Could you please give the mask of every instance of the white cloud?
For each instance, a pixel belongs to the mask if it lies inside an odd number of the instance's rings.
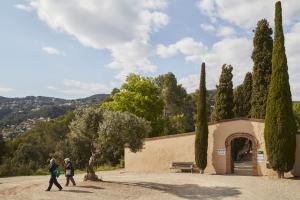
[[[184,77],[178,80],[178,83],[182,85],[182,86],[186,88],[188,93],[192,93],[196,91],[199,87],[200,78],[199,75],[195,74],[191,74],[189,75]]]
[[[14,5],[15,8],[28,12],[31,12],[33,9],[33,7],[29,5],[19,4]]]
[[[234,68],[234,78],[233,78],[235,85],[241,83],[247,71],[252,71],[253,63],[251,59],[252,45],[252,40],[245,37],[235,37],[235,29],[228,27],[223,27],[215,23],[214,24],[216,35],[224,38],[213,44],[211,48],[202,54],[191,55],[187,56],[191,59],[184,58],[187,60],[191,61],[200,66],[201,62],[206,62],[207,70],[207,74],[208,88],[213,88],[217,82],[220,74],[221,66],[223,63],[232,64]],[[223,20],[228,23],[238,26],[244,29],[252,29],[255,27],[258,20],[265,18],[272,24],[274,19],[274,5],[276,3],[272,0],[264,0],[266,1],[254,0],[250,1],[246,0],[218,0],[199,0],[197,4],[202,12],[211,18],[211,21],[216,22],[219,20]],[[300,4],[298,0],[291,0],[287,1],[282,1],[283,13],[283,18],[285,30],[289,30],[288,26],[292,26],[291,30],[285,34],[286,47],[286,51],[288,62],[291,87],[293,95],[293,99],[300,99],[300,85],[299,80],[300,72],[298,68],[300,51]],[[178,80],[190,91],[193,91],[198,88],[199,80],[198,74],[192,74]],[[160,45],[162,49],[171,51],[171,55],[175,55],[179,51],[175,51]],[[172,47],[171,43],[168,47]]]
[[[129,72],[152,72],[157,68],[150,62],[149,58],[151,54],[149,42],[150,34],[165,26],[169,21],[169,17],[161,11],[167,4],[167,0],[122,0],[124,1],[114,0],[105,1],[93,0],[86,1],[78,0],[31,0],[31,5],[35,8],[40,19],[53,29],[64,32],[73,36],[83,45],[97,49],[106,49],[110,51],[112,55],[112,62],[106,66],[119,70],[118,78]]]
[[[274,10],[275,0],[213,0],[199,0],[197,4],[200,10],[205,14],[209,16],[214,18],[218,18],[232,23],[238,26],[249,29],[255,27],[258,20],[264,18],[268,19],[273,24],[274,14]],[[291,24],[292,22],[299,21],[300,17],[299,13],[300,11],[300,7],[299,0],[289,0],[287,1],[282,1],[283,13],[283,19],[285,24]]]
[[[63,85],[59,87],[52,86],[48,86],[47,89],[59,92],[64,94],[73,95],[80,97],[85,96],[89,96],[94,94],[107,93],[110,91],[108,87],[106,85],[98,83],[92,83],[82,82],[77,80],[73,80],[67,79],[65,81],[64,79]]]
[[[235,30],[231,27],[225,26],[221,26],[218,28],[217,35],[217,36],[222,37],[227,37],[234,36],[236,34]]]
[[[173,56],[177,54],[178,53],[180,53],[186,56],[186,60],[191,60],[196,55],[198,55],[202,54],[206,51],[206,47],[200,42],[196,42],[193,38],[187,37],[180,40],[174,44],[172,44],[168,46],[162,45],[164,44],[159,44],[157,47],[157,53],[160,57],[165,58]]]
[[[300,58],[299,60],[300,50],[300,22],[294,25],[289,33],[285,34],[285,38],[286,44],[285,42],[288,63],[290,80],[291,85],[291,89],[293,92],[293,99],[295,99],[299,100],[300,98],[300,84],[299,79],[300,75],[299,64]]]
[[[14,89],[12,88],[0,86],[0,92],[4,93],[14,91]]]
[[[211,89],[214,88],[218,81],[222,65],[226,63],[227,64],[231,64],[234,68],[234,81],[236,84],[241,83],[247,71],[250,71],[252,68],[251,54],[252,50],[252,41],[246,38],[225,38],[220,41],[215,43],[210,49],[202,44],[201,42],[197,42],[190,38],[189,38],[187,43],[182,41],[186,41],[186,38],[185,38],[173,44],[169,45],[170,46],[159,45],[157,49],[157,53],[162,57],[175,56],[178,52],[185,56],[185,60],[192,62],[200,66],[202,62],[206,62],[207,80],[207,88]],[[198,87],[199,81],[194,81],[198,79],[199,74],[192,74],[179,80],[180,83],[190,91],[192,91]],[[184,46],[190,51],[181,51],[177,45],[182,43],[189,45]],[[197,49],[193,51],[192,49]]]
[[[230,38],[225,38],[215,43],[210,49],[203,47],[207,49],[204,53],[188,54],[183,54],[186,60],[194,63],[200,66],[202,62],[206,62],[207,80],[207,88],[210,89],[215,88],[215,84],[217,84],[221,70],[221,67],[224,63],[232,65],[234,69],[233,72],[234,76],[233,81],[235,85],[240,84],[244,78],[247,71],[252,71],[253,63],[251,59],[252,47],[252,40],[244,37],[234,37]],[[290,81],[293,99],[298,100],[300,99],[300,84],[299,80],[300,74],[299,68],[300,42],[300,21],[292,27],[291,31],[285,34],[285,41],[286,51],[289,69]],[[191,92],[198,88],[199,84],[199,74],[191,74],[180,79],[179,82]],[[168,45],[170,46],[158,45],[166,51],[160,52],[162,58],[166,55],[171,56],[175,56],[180,51],[173,51],[175,44]],[[161,53],[163,52],[168,52],[165,54]],[[199,42],[195,42],[196,45]]]
[[[50,55],[65,56],[65,53],[60,51],[57,49],[53,47],[48,46],[44,46],[43,48],[42,46],[42,50],[46,53]]]
[[[205,31],[210,32],[215,31],[215,29],[214,25],[210,24],[209,24],[203,23],[205,24],[200,24],[201,29]]]

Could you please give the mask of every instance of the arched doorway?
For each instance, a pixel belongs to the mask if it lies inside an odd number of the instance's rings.
[[[232,141],[237,138],[244,138],[248,139],[251,143],[252,153],[252,166],[253,168],[252,173],[255,177],[256,176],[258,175],[257,168],[257,151],[258,143],[255,137],[254,136],[247,133],[234,133],[226,138],[225,142],[226,150],[226,172],[227,174],[231,174],[233,173],[233,169],[232,150]]]

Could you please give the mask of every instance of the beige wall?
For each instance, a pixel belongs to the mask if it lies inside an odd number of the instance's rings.
[[[125,152],[125,166],[126,170],[131,171],[169,171],[170,164],[174,161],[187,161],[194,162],[194,142],[195,136],[193,132],[188,134],[184,134],[179,137],[171,137],[165,138],[161,137],[161,139],[155,139],[149,140],[145,142],[143,150],[141,152],[135,153],[130,152],[126,147]]]
[[[188,133],[184,134],[176,135],[147,139],[141,152],[135,153],[130,152],[126,147],[125,151],[125,168],[129,171],[169,171],[170,164],[175,161],[194,162],[194,143],[195,137],[194,133]],[[266,168],[266,155],[263,132],[264,128],[264,124],[262,121],[245,119],[236,119],[209,125],[208,152],[208,162],[206,170],[206,173],[215,174],[226,174],[226,155],[218,155],[217,150],[226,150],[225,141],[227,137],[235,133],[246,133],[254,136],[258,142],[258,151],[264,151],[264,160],[257,163],[258,175],[270,175],[275,173],[271,170]],[[300,157],[296,163],[297,169],[293,171],[300,175]],[[298,137],[298,142],[297,155],[300,155],[300,137]]]
[[[300,134],[297,134],[296,152],[295,163],[294,168],[292,172],[293,175],[298,176],[300,177]]]

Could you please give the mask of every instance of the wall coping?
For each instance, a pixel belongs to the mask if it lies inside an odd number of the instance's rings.
[[[188,136],[193,135],[196,133],[194,132],[189,132],[187,133],[182,133],[170,135],[161,136],[150,138],[146,138],[145,141],[153,141],[157,140],[173,138],[180,137]],[[264,123],[264,119],[260,119],[244,118],[235,118],[231,119],[221,120],[217,122],[212,122],[208,123],[208,126],[222,123],[236,121],[242,120],[244,121],[248,121]]]
[[[247,118],[245,117],[238,117],[240,118],[235,118],[222,120],[215,122],[209,122],[208,125],[213,125],[226,122],[236,121],[241,120],[248,121],[257,122],[264,123],[265,120],[263,119]]]
[[[186,133],[182,133],[170,135],[161,136],[149,138],[145,138],[145,141],[151,141],[165,139],[180,137],[188,136],[193,135],[196,133],[194,132],[190,132]]]

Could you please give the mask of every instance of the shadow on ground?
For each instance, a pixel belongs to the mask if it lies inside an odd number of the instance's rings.
[[[232,187],[207,187],[203,186],[203,187],[196,184],[184,184],[180,185],[166,184],[147,182],[128,183],[126,182],[105,182],[108,183],[119,184],[131,186],[135,186],[152,189],[152,190],[156,190],[167,193],[175,195],[181,198],[195,200],[216,199],[220,200],[227,197],[232,197],[240,195],[241,193],[238,188]]]
[[[79,193],[93,193],[93,192],[81,190],[62,190],[65,192]]]
[[[96,189],[100,189],[98,190],[103,189],[105,188],[101,187],[95,186],[90,185],[87,185],[83,186],[76,186],[79,187],[83,188]]]

